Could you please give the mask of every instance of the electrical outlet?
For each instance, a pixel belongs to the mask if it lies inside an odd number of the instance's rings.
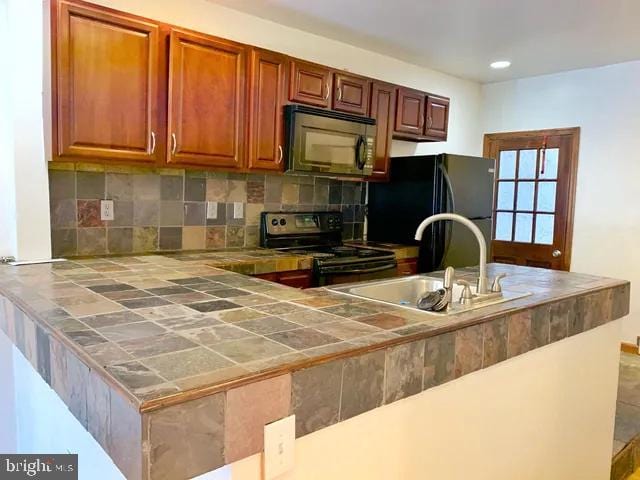
[[[294,453],[295,447],[295,415],[292,415],[264,426],[264,447],[263,464],[264,480],[271,480],[293,469],[295,457]]]
[[[100,200],[101,214],[101,221],[114,221],[114,204],[113,200]]]
[[[212,201],[208,201],[207,204],[206,218],[209,219],[217,219],[218,217],[218,202]]]
[[[244,204],[241,202],[234,202],[234,215],[233,213],[234,219],[239,219],[243,218],[244,214],[243,215]]]

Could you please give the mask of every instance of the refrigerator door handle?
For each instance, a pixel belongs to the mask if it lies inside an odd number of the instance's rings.
[[[450,178],[446,169],[443,164],[439,161],[438,166],[444,178],[448,194],[448,203],[451,208],[447,213],[456,213],[455,201],[455,197],[452,186]],[[452,237],[452,231],[453,225],[451,221],[447,222],[447,227],[445,245],[442,258],[439,265],[441,268],[445,266],[442,264],[447,255],[450,248]]]

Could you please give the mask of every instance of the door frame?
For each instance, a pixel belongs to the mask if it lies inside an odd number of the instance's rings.
[[[489,157],[493,146],[496,141],[520,139],[527,139],[532,137],[549,136],[566,136],[571,138],[571,153],[569,159],[570,163],[568,183],[569,187],[569,196],[567,208],[567,216],[564,233],[566,246],[563,251],[561,268],[566,271],[570,271],[572,253],[574,220],[575,210],[575,198],[577,182],[580,130],[580,127],[572,127],[568,128],[564,128],[506,132],[488,133],[484,135],[483,144],[483,157]],[[493,256],[493,237],[491,240],[490,256]],[[495,210],[492,214],[495,218]]]

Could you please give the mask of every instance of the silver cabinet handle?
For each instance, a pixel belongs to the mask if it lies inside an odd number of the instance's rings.
[[[283,149],[281,145],[278,145],[279,157],[277,161],[277,163],[281,163],[283,159]]]
[[[559,258],[562,254],[563,253],[559,250],[555,250],[552,252],[552,256],[555,258]]]
[[[151,134],[151,154],[154,154],[156,146],[156,136],[155,132],[152,131]]]
[[[177,141],[175,133],[172,133],[171,137],[172,139],[172,149],[171,151],[172,155],[175,155],[177,148]]]
[[[341,87],[338,87],[337,89],[338,93],[338,97],[337,99],[338,101],[342,101],[342,91]]]
[[[328,82],[326,85],[325,83],[325,93],[324,100],[328,100],[330,94],[330,90]]]
[[[430,117],[427,117],[427,127],[428,131],[432,127],[433,123],[432,117],[428,116]]]

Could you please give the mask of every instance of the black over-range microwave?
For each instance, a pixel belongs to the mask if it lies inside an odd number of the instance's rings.
[[[317,174],[360,176],[369,176],[372,172],[374,159],[376,127],[374,119],[298,105],[286,105],[285,110],[286,150],[286,159],[289,172]]]

